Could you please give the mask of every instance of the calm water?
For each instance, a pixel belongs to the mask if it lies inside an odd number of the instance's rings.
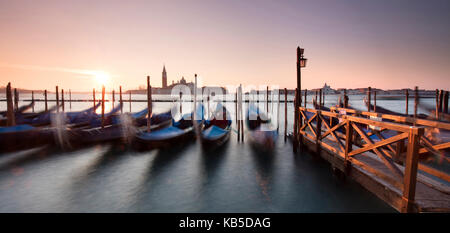
[[[158,150],[139,152],[122,145],[107,143],[73,151],[63,151],[53,148],[42,148],[0,155],[0,212],[245,212],[390,212],[395,211],[376,197],[351,180],[343,180],[334,176],[329,165],[304,152],[297,155],[292,154],[292,145],[283,141],[284,121],[280,125],[280,136],[273,154],[262,154],[254,151],[248,143],[237,143],[234,131],[229,142],[218,150],[206,152],[194,142],[167,150]],[[395,106],[401,112],[403,101],[377,101],[377,105]],[[170,108],[173,103],[154,103],[154,112],[161,112]],[[289,102],[288,113],[288,130],[292,130],[293,106]],[[90,107],[92,103],[72,103],[72,111]],[[147,103],[133,103],[131,111],[138,111],[145,107]],[[336,98],[330,96],[327,100],[327,106],[336,103]],[[362,100],[355,98],[349,102],[355,106]],[[228,108],[234,116],[234,104],[229,103]],[[5,102],[0,102],[0,110],[5,110]],[[42,102],[37,104],[36,111],[43,108]],[[280,119],[284,119],[284,104],[280,115]],[[187,112],[190,106],[186,104],[182,110]],[[128,111],[129,107],[127,102],[123,108]],[[133,96],[144,100],[146,96]],[[70,109],[66,103],[66,110]]]

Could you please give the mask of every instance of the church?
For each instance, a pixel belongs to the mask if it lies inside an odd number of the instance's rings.
[[[163,65],[162,76],[162,81],[161,88],[153,88],[152,92],[156,94],[171,94],[172,88],[177,85],[180,84],[188,86],[193,94],[194,84],[193,82],[187,82],[183,75],[182,78],[176,82],[175,83],[172,79],[172,84],[168,85],[167,80],[168,82],[168,77],[165,65]]]

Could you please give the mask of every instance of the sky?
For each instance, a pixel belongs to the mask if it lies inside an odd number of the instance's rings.
[[[302,69],[302,88],[313,89],[328,84],[333,88],[351,88],[368,87],[387,89],[412,88],[417,85],[422,89],[450,89],[450,0],[417,1],[413,0],[317,0],[313,1],[287,0],[240,0],[118,1],[12,0],[0,0],[0,86],[4,86],[10,81],[14,87],[33,89],[54,89],[56,84],[62,88],[83,91],[97,89],[104,83],[108,89],[122,85],[125,90],[146,84],[146,76],[150,74],[152,87],[160,87],[162,67],[166,66],[169,84],[183,77],[190,82],[196,72],[204,85],[274,85],[283,88],[294,88],[296,84],[296,46],[305,47],[305,56],[308,60],[307,67]]]

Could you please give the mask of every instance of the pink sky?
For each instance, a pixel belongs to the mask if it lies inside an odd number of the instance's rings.
[[[450,62],[449,1],[427,1],[423,3],[412,1],[262,1],[94,1],[42,1],[0,0],[0,86],[5,86],[9,80],[15,87],[33,89],[54,89],[55,84],[65,89],[85,91],[101,87],[91,74],[102,71],[112,75],[106,88],[134,88],[145,84],[147,75],[151,76],[152,86],[161,87],[162,65],[166,65],[169,83],[184,76],[189,82],[197,72],[203,79],[203,85],[277,85],[281,87],[294,88],[296,84],[295,58],[296,46],[304,47],[308,65],[302,72],[302,86],[309,89],[320,87],[326,82],[334,88],[352,88],[369,86],[386,89],[406,88],[449,89]]]

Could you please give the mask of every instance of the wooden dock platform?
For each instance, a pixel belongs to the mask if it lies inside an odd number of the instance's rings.
[[[450,212],[450,188],[448,184],[450,180],[448,173],[431,167],[422,162],[426,156],[435,155],[446,156],[443,151],[450,146],[446,142],[435,145],[424,134],[427,125],[450,129],[450,124],[425,120],[408,119],[390,115],[379,116],[377,120],[363,117],[377,114],[372,112],[362,112],[348,109],[342,114],[299,107],[299,122],[298,141],[307,149],[329,162],[333,168],[358,182],[358,183],[397,210],[401,212]],[[397,132],[396,136],[384,138],[380,133],[384,131]],[[371,139],[370,135],[378,135],[378,140]],[[448,163],[448,158],[444,157],[443,161]],[[390,122],[381,121],[389,118]],[[342,113],[342,109],[332,109],[338,110]]]

